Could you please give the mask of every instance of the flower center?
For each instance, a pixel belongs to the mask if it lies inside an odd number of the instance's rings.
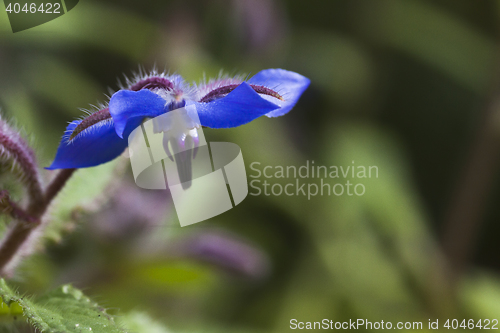
[[[185,105],[186,104],[184,99],[180,98],[179,99],[175,98],[171,103],[169,103],[168,107],[169,111],[172,111],[181,108],[183,108]]]

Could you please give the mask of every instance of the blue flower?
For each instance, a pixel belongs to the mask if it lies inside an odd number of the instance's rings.
[[[95,166],[109,161],[120,155],[127,148],[129,134],[147,118],[153,118],[170,111],[188,105],[195,104],[201,125],[210,128],[227,128],[241,126],[261,116],[275,117],[283,115],[291,110],[310,83],[309,79],[297,73],[280,69],[268,69],[260,72],[246,81],[239,77],[234,78],[222,77],[200,85],[189,85],[179,76],[154,72],[148,75],[141,75],[132,80],[128,80],[123,88],[112,95],[108,106],[103,105],[85,118],[71,122],[66,129],[53,162],[47,169],[81,168]]]

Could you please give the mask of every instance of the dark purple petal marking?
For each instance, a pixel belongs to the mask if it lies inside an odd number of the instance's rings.
[[[149,89],[162,88],[168,90],[173,90],[173,83],[167,79],[166,78],[156,77],[151,77],[144,79],[134,84],[130,87],[130,90],[134,91],[138,91],[142,89]]]
[[[111,119],[111,114],[110,116],[109,108],[105,108],[103,109],[98,111],[92,114],[81,121],[81,122],[74,130],[71,134],[69,138],[70,141],[74,138],[80,133],[86,129],[102,121],[106,120]]]
[[[213,90],[201,98],[199,102],[205,103],[213,101],[213,100],[228,94],[238,87],[240,84],[232,84],[226,86],[220,87]],[[250,84],[250,86],[256,93],[263,94],[271,96],[283,101],[284,101],[283,97],[273,90],[263,86]]]

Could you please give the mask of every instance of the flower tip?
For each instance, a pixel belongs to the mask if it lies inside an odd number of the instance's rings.
[[[49,170],[53,170],[69,168],[70,167],[65,166],[63,162],[64,161],[61,161],[56,158],[50,165],[50,166],[45,167],[42,169]]]

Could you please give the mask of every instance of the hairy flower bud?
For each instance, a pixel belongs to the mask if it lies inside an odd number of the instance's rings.
[[[11,128],[7,123],[0,118],[0,165],[14,173],[20,180],[26,188],[30,199],[30,206],[40,204],[43,200],[43,196],[41,178],[37,166],[35,155],[33,151],[19,133]]]

